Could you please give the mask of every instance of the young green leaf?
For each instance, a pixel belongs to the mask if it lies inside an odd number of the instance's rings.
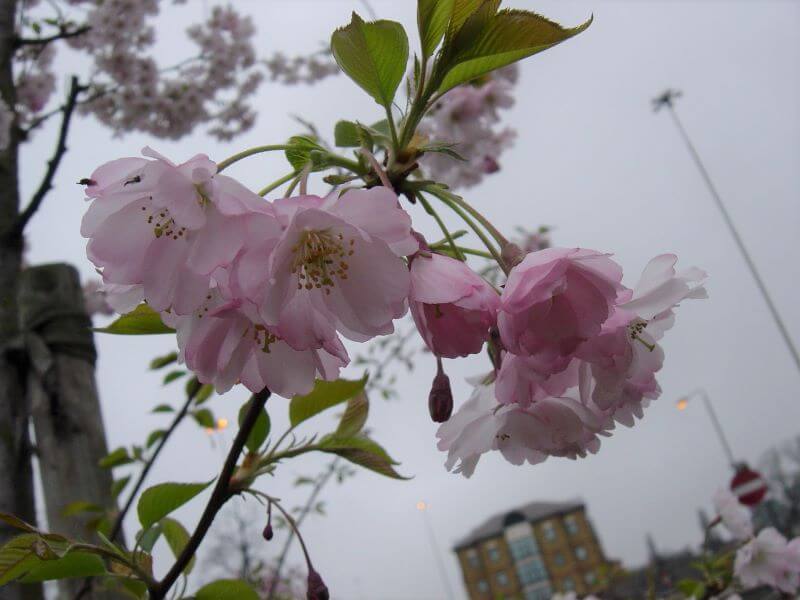
[[[166,385],[184,376],[187,372],[184,370],[175,370],[168,373],[163,379],[163,384]]]
[[[256,453],[269,435],[271,425],[269,417],[266,409],[262,409],[246,441],[246,448],[251,452]],[[240,427],[250,407],[252,400],[249,400],[241,406],[238,416],[238,422]]]
[[[341,120],[336,123],[334,130],[334,139],[336,147],[360,147],[362,143],[360,138],[357,124],[351,121]]]
[[[102,468],[111,468],[133,462],[133,458],[129,454],[127,449],[123,447],[119,447],[100,460],[98,464]]]
[[[41,561],[35,565],[19,580],[23,583],[32,583],[45,581],[98,576],[106,573],[104,562],[100,556],[85,552],[70,552],[61,558],[53,560]]]
[[[432,56],[445,34],[453,12],[454,0],[418,0],[418,13],[417,17],[419,33],[422,47],[423,57],[426,59]]]
[[[188,542],[190,537],[188,532],[181,523],[171,518],[167,517],[160,521],[160,527],[164,537],[172,552],[176,558],[180,555]],[[194,567],[195,563],[195,558],[193,557],[183,572],[188,575]]]
[[[471,32],[463,42],[458,41],[454,42],[459,48],[447,61],[447,72],[438,88],[438,93],[443,93],[459,85],[552,47],[584,31],[592,23],[592,18],[576,28],[565,28],[558,24],[532,12],[517,10],[502,10],[481,24],[480,31]],[[460,38],[465,35],[463,31],[458,34]]]
[[[62,510],[62,515],[65,517],[72,517],[84,513],[90,512],[94,513],[103,512],[104,510],[102,506],[86,501],[78,501],[67,504]]]
[[[211,485],[213,480],[206,483],[164,483],[151,487],[144,491],[139,500],[137,507],[138,516],[142,527],[146,529],[195,497]]]
[[[30,533],[34,533],[38,530],[33,526],[19,518],[14,515],[6,513],[0,513],[0,520],[11,527]]]
[[[147,305],[143,303],[131,312],[121,316],[108,326],[104,328],[95,328],[94,331],[98,332],[122,335],[143,335],[173,333],[175,330],[163,324],[159,314]]]
[[[195,595],[196,600],[259,600],[259,596],[247,582],[239,580],[218,580],[206,585],[197,591]]]
[[[345,412],[342,417],[335,433],[336,436],[345,437],[351,437],[357,435],[362,429],[367,419],[369,410],[369,401],[366,393],[363,391],[348,400]]]
[[[353,12],[351,23],[335,31],[331,40],[331,48],[335,59],[340,68],[378,103],[387,108],[391,106],[397,89],[405,73],[409,54],[408,38],[401,24],[391,21],[383,20],[367,22]]]
[[[131,479],[131,475],[128,475],[112,482],[111,489],[111,494],[112,498],[117,499],[118,497],[125,488]]]
[[[342,438],[334,436],[330,436],[322,439],[319,445],[321,451],[335,454],[353,463],[388,477],[398,479],[409,479],[400,475],[394,468],[398,463],[391,458],[381,446],[372,440],[363,436],[347,438]]]
[[[165,436],[166,432],[167,431],[160,429],[153,431],[148,435],[145,446],[148,449],[154,445]]]
[[[152,360],[149,366],[151,370],[157,370],[176,362],[177,358],[177,352],[172,352],[163,356],[157,357]]]
[[[209,409],[200,409],[191,413],[198,425],[206,429],[215,429],[217,424],[213,414]]]
[[[151,413],[169,413],[174,412],[174,408],[167,404],[161,404],[151,410]]]
[[[313,391],[306,396],[295,396],[290,403],[290,423],[294,427],[306,420],[325,410],[352,398],[364,389],[367,379],[366,375],[362,379],[356,381],[341,379],[331,382],[318,380]]]

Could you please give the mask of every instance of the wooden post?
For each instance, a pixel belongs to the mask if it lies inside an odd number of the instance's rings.
[[[78,274],[74,267],[64,264],[50,264],[26,269],[22,275],[19,306],[30,360],[27,391],[34,427],[36,452],[40,468],[49,531],[85,540],[93,537],[86,530],[87,516],[64,517],[64,508],[74,502],[85,501],[108,509],[115,504],[111,496],[112,472],[98,467],[98,461],[108,453],[104,427],[94,374],[96,354],[90,320],[86,313]],[[60,598],[70,599],[82,585],[82,580],[69,580],[60,584]],[[102,592],[94,592],[90,598],[113,598]]]

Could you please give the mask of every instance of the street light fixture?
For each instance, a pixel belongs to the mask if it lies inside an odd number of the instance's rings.
[[[737,471],[739,467],[735,459],[728,441],[725,435],[720,422],[714,409],[706,390],[701,387],[676,400],[676,406],[678,410],[683,411],[687,408],[691,399],[698,396],[701,397],[705,406],[710,419],[722,446],[727,459],[732,468]]]

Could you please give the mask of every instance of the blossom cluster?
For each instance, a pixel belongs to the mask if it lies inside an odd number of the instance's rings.
[[[639,282],[632,290],[622,285],[622,268],[606,254],[586,249],[549,248],[528,254],[511,271],[496,308],[495,369],[489,375],[475,379],[473,396],[438,430],[439,448],[448,452],[447,467],[470,477],[483,453],[497,449],[512,464],[538,463],[550,456],[575,458],[598,452],[601,436],[609,436],[617,423],[630,426],[643,415],[643,409],[661,393],[655,375],[662,368],[664,353],[658,342],[674,322],[674,308],[684,299],[705,297],[704,273],[695,267],[679,273],[674,269],[678,258],[669,254],[659,255],[648,263]]]
[[[727,489],[721,489],[714,495],[714,504],[719,518],[735,539],[745,542],[737,551],[734,563],[734,573],[744,588],[749,589],[761,586],[770,586],[794,597],[800,587],[800,536],[789,541],[773,527],[767,527],[755,534],[750,510],[739,502],[735,495]]]
[[[203,383],[213,383],[221,394],[240,382],[255,393],[266,387],[285,397],[310,392],[316,379],[334,380],[350,360],[342,338],[361,343],[394,332],[393,322],[410,310],[421,337],[440,363],[430,402],[434,421],[445,422],[438,431],[439,449],[448,451],[447,467],[470,476],[483,452],[498,450],[513,464],[540,462],[549,456],[578,457],[599,449],[599,436],[609,435],[616,421],[630,426],[660,390],[655,378],[664,358],[658,341],[674,321],[673,308],[684,299],[704,297],[704,272],[694,269],[676,273],[674,254],[653,258],[635,289],[622,286],[622,269],[607,254],[580,248],[549,248],[518,255],[501,292],[462,261],[430,250],[391,188],[351,189],[325,197],[302,195],[267,201],[218,171],[217,164],[201,154],[178,166],[148,148],[144,158],[122,158],[99,167],[87,182],[87,195],[93,201],[81,223],[89,257],[102,275],[107,302],[124,313],[144,301],[176,329],[181,358]],[[452,394],[440,361],[481,353],[487,345],[494,370],[476,381],[475,393],[452,418]]]
[[[253,125],[255,117],[247,102],[262,80],[253,44],[255,29],[250,19],[242,16],[229,6],[213,6],[206,22],[187,27],[187,36],[197,47],[196,54],[176,64],[160,65],[153,55],[157,37],[151,23],[160,11],[161,0],[70,0],[62,6],[54,4],[64,31],[86,30],[65,40],[70,47],[88,56],[92,62],[88,77],[89,97],[80,107],[84,113],[93,115],[118,133],[139,130],[161,137],[175,139],[188,133],[199,124],[208,124],[212,135],[220,139],[228,139]],[[37,114],[44,109],[55,90],[55,76],[52,67],[57,45],[50,43],[25,46],[16,55],[17,110],[23,123],[35,123]],[[26,22],[38,19],[38,13],[30,11],[39,3],[25,2]],[[71,19],[80,20],[80,27]],[[73,15],[71,9],[80,11]]]
[[[144,158],[123,158],[103,165],[92,174],[86,193],[93,201],[82,222],[82,234],[89,239],[87,255],[101,271],[109,303],[123,313],[144,300],[176,329],[181,358],[203,383],[213,383],[221,393],[240,382],[256,393],[266,387],[286,397],[310,392],[316,379],[334,380],[350,359],[340,337],[362,342],[393,331],[393,321],[406,312],[411,277],[403,257],[415,253],[420,245],[412,234],[410,216],[399,206],[396,194],[385,188],[354,190],[327,198],[305,195],[268,202],[229,177],[217,173],[217,165],[201,154],[178,166],[146,148]]]
[[[325,49],[318,52],[305,56],[288,57],[281,52],[277,52],[271,57],[263,61],[269,72],[271,80],[287,85],[308,84],[313,84],[330,76],[337,75],[340,71],[338,66],[332,57],[329,49]]]
[[[516,135],[511,128],[497,129],[500,122],[500,110],[512,107],[514,103],[512,92],[518,78],[518,67],[514,65],[494,72],[482,80],[457,87],[438,100],[421,124],[419,133],[433,141],[445,140],[455,142],[454,149],[464,160],[457,160],[447,154],[437,153],[427,153],[420,162],[426,175],[435,180],[447,183],[452,189],[472,187],[480,183],[485,175],[497,172],[500,168],[499,158],[501,153],[511,146]]]

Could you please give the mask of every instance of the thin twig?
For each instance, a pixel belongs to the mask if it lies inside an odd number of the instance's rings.
[[[90,31],[91,27],[87,25],[71,31],[69,31],[62,29],[56,34],[49,36],[37,38],[17,38],[15,42],[15,47],[19,48],[25,46],[37,45],[44,46],[54,41],[77,37]]]
[[[296,521],[295,525],[298,529],[309,513],[323,487],[326,485],[333,475],[340,459],[338,457],[331,462],[327,470],[317,481],[306,503]],[[291,527],[279,557],[267,595],[267,600],[273,600],[280,579],[280,575],[290,548],[295,536],[295,529]]]
[[[12,232],[18,234],[22,233],[28,222],[39,208],[46,195],[52,188],[53,180],[63,157],[67,150],[66,141],[71,121],[78,97],[87,88],[79,84],[78,78],[74,75],[71,80],[70,88],[67,100],[63,108],[63,114],[56,147],[53,155],[48,162],[48,166],[44,176],[38,188],[27,207],[21,212],[12,227]]]
[[[267,388],[254,395],[252,400],[223,466],[211,496],[195,529],[173,566],[161,581],[149,587],[151,600],[163,600],[171,588],[194,556],[219,511],[235,492],[231,487],[231,479],[234,474],[239,457],[252,430],[271,393]]]

